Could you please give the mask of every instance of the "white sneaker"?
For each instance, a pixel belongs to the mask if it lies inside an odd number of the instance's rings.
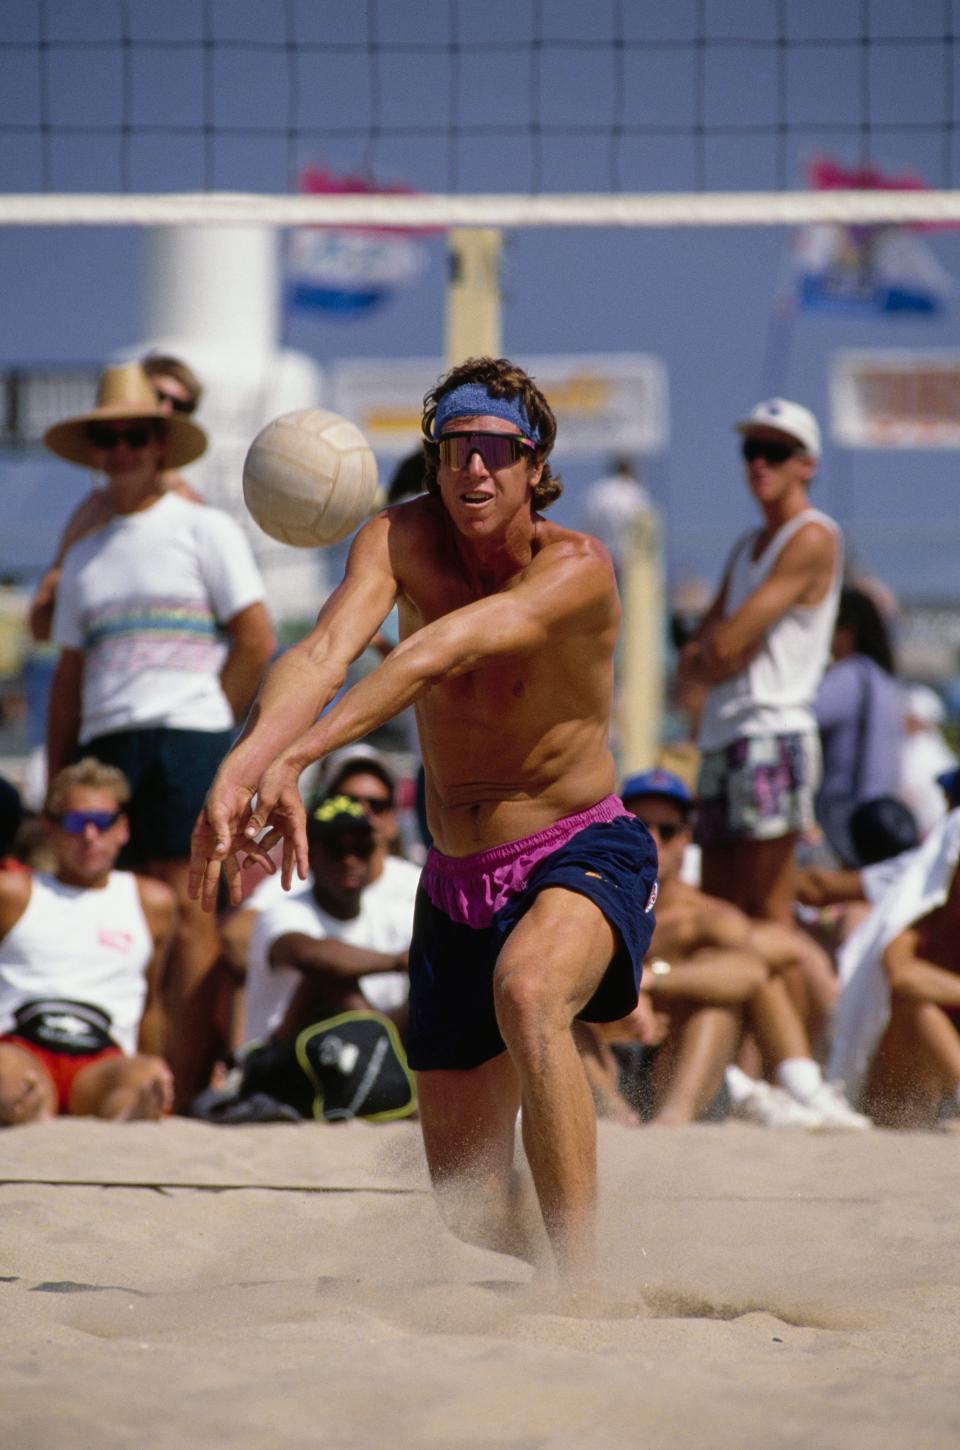
[[[854,1110],[849,1103],[840,1084],[821,1081],[814,1090],[802,1098],[795,1099],[800,1105],[816,1114],[819,1119],[819,1124],[822,1128],[864,1131],[874,1126],[870,1118]]]
[[[798,1102],[782,1089],[761,1081],[752,1080],[735,1067],[727,1068],[727,1086],[731,1101],[731,1116],[763,1126],[775,1128],[815,1128],[823,1125],[820,1114]]]

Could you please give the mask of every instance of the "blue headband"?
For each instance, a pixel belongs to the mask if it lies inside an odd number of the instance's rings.
[[[481,383],[465,383],[444,395],[437,404],[433,426],[433,436],[437,438],[447,423],[458,418],[468,417],[491,416],[512,422],[524,436],[535,442],[540,442],[539,430],[533,427],[521,398],[502,398],[492,396]]]

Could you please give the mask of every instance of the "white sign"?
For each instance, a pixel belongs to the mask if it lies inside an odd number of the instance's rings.
[[[663,452],[669,440],[668,388],[666,370],[660,358],[643,354],[586,354],[517,359],[536,381],[552,406],[558,422],[557,458],[624,452],[651,455]],[[345,361],[332,369],[332,408],[356,423],[379,454],[398,455],[411,451],[419,441],[423,398],[445,370],[440,359]]]
[[[960,449],[960,353],[943,351],[867,350],[838,353],[833,360],[830,384],[831,435],[842,447],[870,449],[889,448]]]

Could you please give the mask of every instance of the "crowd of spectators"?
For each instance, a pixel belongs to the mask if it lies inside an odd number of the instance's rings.
[[[203,452],[207,437],[193,417],[202,386],[179,359],[156,357],[104,370],[95,408],[55,425],[45,440],[57,455],[104,475],[74,514],[34,601],[30,628],[62,651],[51,697],[46,801],[35,817],[0,779],[0,1123],[32,1122],[59,1112],[157,1118],[174,1109],[222,1122],[297,1117],[336,1098],[328,1075],[352,1076],[374,1051],[384,1065],[368,1116],[401,1116],[415,1106],[403,1058],[407,977],[419,868],[405,857],[397,816],[399,781],[391,760],[364,742],[329,756],[308,788],[309,877],[288,893],[258,865],[246,868],[243,902],[206,917],[184,889],[190,829],[215,768],[243,719],[275,642],[256,565],[240,529],[198,496],[179,470]],[[960,770],[943,737],[944,705],[932,689],[898,680],[890,622],[867,586],[844,584],[837,526],[806,502],[820,447],[816,421],[800,405],[770,399],[739,424],[749,482],[766,524],[736,544],[718,593],[679,656],[678,693],[699,732],[699,778],[654,764],[622,781],[621,798],[652,834],[660,857],[657,921],[637,1009],[619,1023],[577,1027],[577,1040],[600,1113],[624,1123],[675,1126],[728,1114],[772,1128],[867,1130],[871,1125],[929,1127],[960,1111]],[[409,459],[401,491],[416,492],[423,475]],[[378,1074],[361,1072],[368,1093]]]

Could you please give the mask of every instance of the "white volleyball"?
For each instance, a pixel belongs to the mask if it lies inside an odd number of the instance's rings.
[[[247,508],[260,527],[273,539],[299,547],[329,546],[348,536],[369,516],[376,499],[378,480],[376,458],[357,425],[330,410],[318,409],[297,410],[274,419],[258,433],[247,452],[243,472],[243,493]]]

